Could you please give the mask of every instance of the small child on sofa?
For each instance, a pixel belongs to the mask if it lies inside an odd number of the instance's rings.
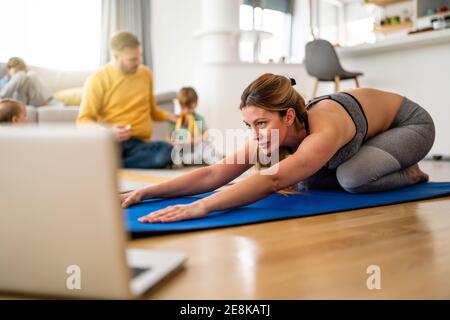
[[[11,99],[0,99],[0,124],[8,123],[15,124],[27,123],[27,112],[25,104],[17,100]]]
[[[185,164],[210,164],[214,163],[222,158],[214,149],[207,137],[207,126],[203,117],[196,110],[198,103],[198,96],[196,91],[191,87],[183,87],[177,94],[177,99],[181,109],[181,113],[175,123],[170,123],[169,141],[175,146],[172,152],[174,164],[178,165]]]
[[[40,80],[34,71],[29,71],[27,66],[24,60],[18,57],[11,57],[7,63],[7,73],[4,77],[0,79],[0,98],[10,98],[21,101],[26,104],[38,107],[48,104],[50,97],[45,96],[43,86]]]

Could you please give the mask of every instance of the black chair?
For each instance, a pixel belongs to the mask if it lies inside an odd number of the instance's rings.
[[[358,77],[364,74],[360,72],[351,72],[344,70],[340,63],[339,59],[334,48],[331,43],[325,40],[317,39],[306,44],[305,53],[305,64],[307,72],[309,75],[316,78],[314,86],[312,98],[316,97],[319,82],[324,81],[328,82],[332,81],[335,82],[335,92],[340,91],[340,81],[352,79],[356,82],[356,87],[359,87]]]

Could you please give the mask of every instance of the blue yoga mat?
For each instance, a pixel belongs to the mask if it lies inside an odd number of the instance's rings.
[[[309,190],[299,195],[286,195],[274,194],[252,204],[235,209],[211,212],[208,216],[199,219],[167,223],[144,224],[137,221],[139,217],[170,205],[191,203],[212,193],[208,193],[193,196],[170,199],[152,199],[133,206],[125,210],[127,228],[134,236],[206,229],[241,225],[314,215],[401,203],[411,201],[445,196],[450,194],[450,182],[428,182],[387,192],[368,194],[352,194],[342,191]]]

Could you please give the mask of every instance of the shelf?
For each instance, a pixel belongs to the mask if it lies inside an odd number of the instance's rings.
[[[371,3],[380,6],[385,6],[393,4],[403,2],[410,1],[412,0],[367,0],[367,3]]]
[[[379,26],[375,26],[374,31],[377,32],[386,33],[404,30],[405,29],[409,29],[413,27],[413,23],[410,21],[404,23],[392,25]]]
[[[437,30],[426,32],[385,39],[372,44],[362,44],[350,47],[345,47],[337,48],[336,50],[340,58],[351,58],[359,56],[365,56],[401,50],[416,49],[414,48],[445,44],[450,44],[450,29],[446,29],[442,30]]]

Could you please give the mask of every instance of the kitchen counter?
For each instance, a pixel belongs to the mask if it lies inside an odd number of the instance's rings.
[[[378,42],[370,44],[363,44],[350,47],[345,47],[337,48],[338,55],[343,58],[348,57],[374,54],[389,51],[407,49],[415,47],[425,46],[446,43],[450,43],[450,29],[439,30],[429,31],[407,35],[393,37],[378,41]]]

